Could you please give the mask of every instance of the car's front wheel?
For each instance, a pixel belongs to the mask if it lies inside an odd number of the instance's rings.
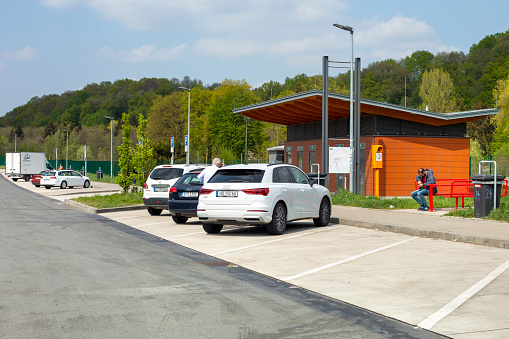
[[[50,186],[45,186],[46,189],[50,189],[52,187]]]
[[[178,215],[174,215],[176,216],[172,216],[173,221],[178,224],[182,224],[186,223],[186,222],[188,219],[189,218],[184,216]]]
[[[149,207],[147,207],[147,210],[150,215],[158,216],[159,215],[162,213],[162,209],[157,209]]]
[[[222,224],[214,224],[202,223],[202,226],[205,232],[211,234],[219,233],[222,230],[223,226]]]
[[[86,180],[84,183],[83,187],[85,188],[89,188],[90,186],[90,181]]]
[[[67,182],[66,181],[62,181],[60,185],[61,190],[62,189],[65,189],[67,186]]]
[[[320,205],[319,210],[319,216],[318,218],[314,218],[313,221],[316,226],[326,226],[328,225],[330,220],[331,208],[329,200],[327,198],[323,198]]]
[[[283,203],[280,202],[276,204],[273,212],[272,221],[266,225],[266,229],[269,234],[274,235],[280,235],[284,233],[286,229],[287,222],[287,218],[286,209]]]

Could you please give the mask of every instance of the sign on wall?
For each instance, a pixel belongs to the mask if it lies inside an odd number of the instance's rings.
[[[350,173],[350,167],[352,159],[352,150],[348,147],[329,147],[329,173]]]

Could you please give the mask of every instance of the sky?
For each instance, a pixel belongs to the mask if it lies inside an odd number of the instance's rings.
[[[354,58],[360,57],[363,68],[373,62],[392,58],[398,60],[418,50],[425,50],[435,54],[442,51],[462,51],[467,54],[470,47],[486,36],[507,31],[509,8],[505,0],[463,1],[338,0],[186,0],[1,0],[0,23],[0,117],[28,102],[31,98],[81,89],[88,84],[128,78],[138,80],[142,78],[182,78],[186,76],[201,80],[205,85],[221,82],[225,79],[246,80],[254,89],[269,80],[281,82],[298,74],[316,75],[322,73],[322,58],[327,55],[331,61],[350,61],[351,36],[349,32],[333,27],[334,23],[354,27]],[[330,76],[347,70],[330,69]]]

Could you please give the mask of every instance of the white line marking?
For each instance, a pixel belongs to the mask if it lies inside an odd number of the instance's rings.
[[[152,223],[139,225],[133,226],[135,225],[131,226],[131,227],[135,228],[148,226],[155,225],[165,224],[169,224],[169,221],[165,221],[165,222]]]
[[[344,226],[330,226],[332,227],[323,228],[317,231],[310,232],[297,234],[297,235],[280,238],[273,240],[255,244],[237,248],[232,249],[214,253],[210,254],[210,255],[214,256],[218,255],[232,252],[246,249],[271,243],[282,241],[298,237],[312,234],[329,230],[338,228]]]
[[[448,315],[490,283],[503,273],[509,268],[509,260],[499,266],[485,277],[454,299],[420,323],[419,322],[418,327],[429,330],[437,323]]]
[[[414,237],[401,241],[385,246],[366,252],[357,255],[326,265],[310,270],[291,276],[281,279],[287,281],[288,281],[303,277],[332,267],[352,261],[368,255],[376,253],[405,243],[419,238],[417,237]]]
[[[115,221],[118,220],[125,219],[129,219],[133,218],[142,217],[142,215],[132,215],[134,216],[118,217],[119,218],[111,217],[106,217],[108,218]]]
[[[204,234],[205,232],[203,231],[198,232],[192,233],[180,235],[168,237],[163,238],[165,239],[171,239],[183,237],[199,234]]]

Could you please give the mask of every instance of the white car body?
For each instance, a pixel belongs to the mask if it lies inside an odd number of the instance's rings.
[[[228,166],[218,170],[209,182],[205,184],[200,192],[197,214],[205,229],[207,224],[211,225],[215,224],[220,225],[226,224],[245,225],[266,225],[271,223],[278,203],[284,207],[286,222],[301,219],[319,219],[321,205],[324,198],[328,209],[327,224],[330,217],[331,198],[328,189],[315,183],[297,167],[287,164],[249,164]],[[247,173],[252,170],[253,175],[237,176],[234,173]],[[257,171],[263,172],[261,182],[256,176]],[[284,229],[274,233],[267,229],[272,234],[283,234]]]
[[[155,167],[150,174],[145,183],[143,188],[143,201],[150,215],[160,215],[163,209],[168,209],[169,190],[174,183],[184,174],[193,171],[203,170],[208,165],[200,165],[196,164],[182,165],[181,164],[173,165],[160,165]]]
[[[79,186],[86,188],[90,187],[91,180],[88,177],[84,176],[77,172],[72,170],[59,170],[57,171],[48,171],[44,173],[40,181],[40,185],[48,189],[52,187],[58,187],[63,188]]]

